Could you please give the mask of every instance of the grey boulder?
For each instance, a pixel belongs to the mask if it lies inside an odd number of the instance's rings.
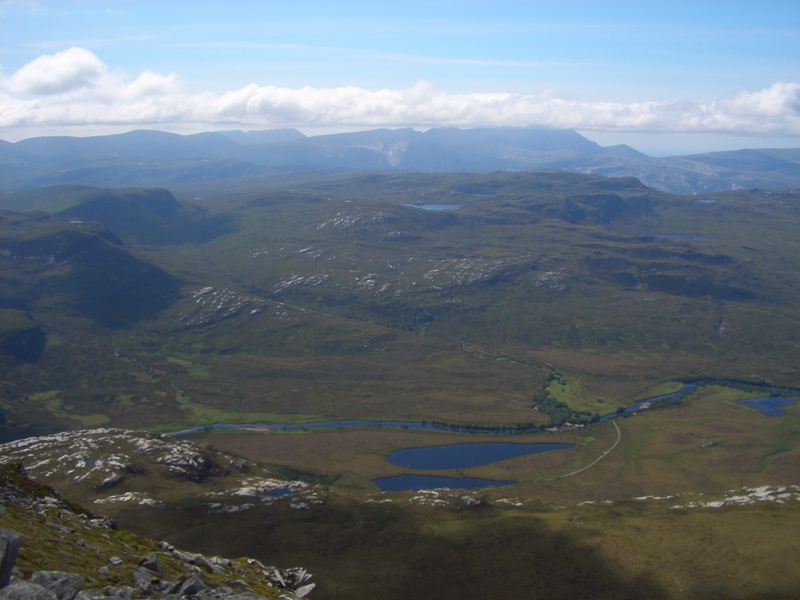
[[[11,575],[20,546],[21,539],[21,535],[12,529],[0,528],[0,589],[9,584]]]
[[[16,581],[1,589],[0,590],[0,600],[57,600],[56,595],[51,591],[40,585],[23,581]]]
[[[77,595],[83,586],[85,581],[84,577],[73,573],[69,573],[53,571],[39,571],[33,573],[30,579],[30,583],[37,584],[53,592],[58,600],[74,600]]]

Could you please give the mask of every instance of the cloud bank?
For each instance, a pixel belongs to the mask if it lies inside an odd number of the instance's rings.
[[[756,136],[800,136],[800,82],[777,82],[762,90],[737,92],[734,96],[709,103],[652,101],[625,103],[566,99],[550,89],[537,94],[485,93],[455,94],[440,90],[423,81],[410,88],[371,90],[355,87],[293,89],[253,84],[225,93],[186,93],[175,73],[164,75],[148,71],[132,76],[112,70],[88,49],[74,47],[55,54],[40,56],[7,77],[0,72],[0,136],[3,129],[21,128],[114,126],[171,128],[204,127],[274,128],[279,127],[324,127],[541,126],[602,131],[672,133],[726,133]]]

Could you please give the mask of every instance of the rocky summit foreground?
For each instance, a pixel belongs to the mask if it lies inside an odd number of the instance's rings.
[[[306,597],[315,587],[306,571],[300,568],[284,570],[266,566],[257,560],[242,558],[232,560],[184,552],[165,542],[155,542],[117,529],[113,521],[93,514],[63,499],[52,489],[33,482],[20,466],[1,466],[0,471],[0,600],[91,600],[102,598],[125,600],[144,598],[215,600],[256,600],[262,598],[300,599]]]

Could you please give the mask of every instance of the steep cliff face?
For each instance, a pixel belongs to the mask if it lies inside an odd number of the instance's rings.
[[[262,598],[282,598],[292,600],[306,597],[314,588],[306,571],[300,568],[284,570],[266,566],[256,560],[243,558],[232,560],[181,551],[166,542],[158,542],[117,530],[113,521],[99,516],[61,498],[56,491],[31,480],[20,465],[2,465],[0,471],[0,599],[75,600],[154,598],[212,600],[258,600]]]

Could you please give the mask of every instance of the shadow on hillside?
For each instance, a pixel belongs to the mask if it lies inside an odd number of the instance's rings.
[[[252,556],[267,564],[305,567],[313,574],[317,587],[313,596],[318,600],[365,598],[397,599],[416,598],[452,598],[555,599],[598,598],[662,600],[669,597],[647,573],[629,574],[610,562],[577,535],[556,533],[536,517],[516,517],[486,506],[459,510],[409,510],[389,505],[324,506],[292,511],[284,507],[256,509],[231,515],[209,515],[205,508],[194,511],[133,511],[119,518],[120,526],[173,543],[188,550],[226,556]]]
[[[56,213],[54,217],[68,221],[76,219],[101,223],[126,240],[139,244],[162,245],[177,245],[190,243],[201,244],[233,231],[235,226],[230,216],[225,214],[211,214],[199,207],[178,202],[169,191],[160,189],[132,189],[128,190],[95,190],[86,194],[87,199],[81,203]]]

